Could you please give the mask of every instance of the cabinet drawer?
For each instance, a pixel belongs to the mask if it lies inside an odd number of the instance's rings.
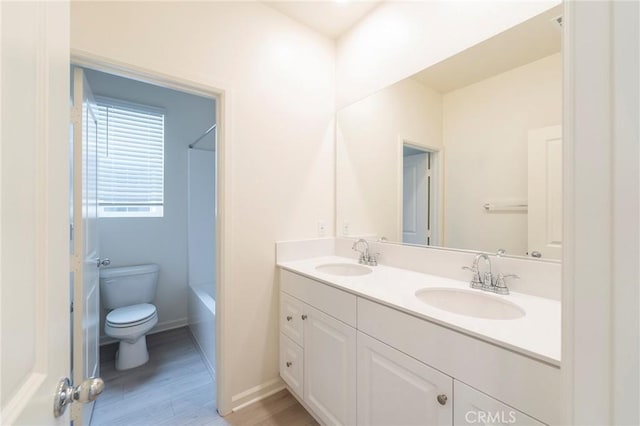
[[[454,426],[485,424],[507,424],[517,426],[543,426],[544,424],[529,416],[521,412],[494,399],[487,395],[472,388],[454,379],[454,391],[455,395],[454,414]]]
[[[356,327],[356,307],[357,299],[355,295],[337,289],[328,285],[285,270],[281,270],[281,291],[297,298],[327,314],[332,316],[353,327]]]
[[[280,332],[280,373],[282,378],[289,386],[291,390],[301,398],[303,397],[303,373],[304,369],[303,360],[303,349],[295,343],[284,334]]]
[[[287,336],[300,346],[303,346],[303,321],[302,317],[303,313],[303,302],[290,296],[284,292],[280,292],[280,330]]]

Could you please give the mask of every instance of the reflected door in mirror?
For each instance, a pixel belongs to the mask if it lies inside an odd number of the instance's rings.
[[[402,224],[402,237],[404,243],[425,245],[430,243],[428,234],[429,232],[428,216],[429,208],[429,191],[430,179],[428,167],[430,153],[426,152],[419,152],[403,157],[403,201]]]
[[[562,132],[561,126],[553,126],[529,131],[528,154],[528,196],[529,200],[528,215],[528,252],[530,256],[552,259],[561,259],[562,253]]]

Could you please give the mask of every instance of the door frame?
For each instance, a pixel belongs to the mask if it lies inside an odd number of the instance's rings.
[[[231,205],[231,172],[230,168],[232,155],[231,144],[226,141],[230,131],[231,117],[230,117],[232,93],[229,84],[223,84],[213,86],[129,64],[94,55],[87,52],[71,49],[70,66],[78,66],[183,92],[216,100],[217,145],[216,182],[217,213],[216,222],[216,330],[216,403],[219,414],[226,415],[232,411],[231,394],[227,372],[226,342],[227,338],[226,303],[226,284],[231,281],[231,275],[227,253],[231,253],[231,216],[226,214]]]
[[[563,26],[563,244],[562,287],[562,359],[564,424],[638,424],[640,413],[637,402],[640,398],[640,311],[640,269],[637,264],[640,253],[640,151],[638,147],[640,107],[640,90],[637,79],[640,59],[640,6],[637,2],[565,1]]]
[[[71,340],[71,380],[76,386],[91,377],[98,377],[100,372],[99,351],[99,269],[100,265],[90,264],[91,259],[99,261],[99,241],[97,237],[97,197],[94,204],[89,203],[90,198],[87,191],[92,185],[88,179],[90,175],[87,162],[92,143],[89,139],[89,130],[91,120],[96,126],[96,139],[97,137],[97,106],[83,69],[78,67],[71,67],[71,91],[72,103],[70,117],[72,132],[71,156],[73,163],[71,174],[70,214],[71,238],[70,286],[73,290],[71,316],[72,327]],[[87,308],[96,310],[98,325],[96,340],[88,344],[84,340],[82,345],[74,345],[75,336],[86,336],[85,329],[87,325],[85,315]],[[87,404],[71,404],[71,421],[78,425],[88,426],[95,406],[95,401]],[[87,305],[86,282],[91,273],[93,278],[95,299],[92,305]],[[87,360],[85,356],[88,349],[97,350],[94,371],[84,371]],[[92,234],[90,223],[96,220],[93,230],[95,234],[93,259],[86,253],[88,236]],[[91,206],[96,207],[95,216],[90,218]],[[95,140],[95,160],[97,165],[97,140]],[[97,184],[97,169],[92,179]],[[78,98],[78,90],[82,96]],[[85,116],[85,101],[87,106]]]
[[[443,245],[444,215],[444,147],[422,143],[402,135],[398,135],[397,140],[397,154],[396,163],[397,179],[396,177],[397,188],[396,192],[397,198],[396,204],[397,208],[396,216],[397,220],[396,228],[398,231],[399,240],[402,241],[402,236],[403,226],[402,222],[403,214],[403,163],[404,159],[403,150],[404,145],[420,150],[431,153],[431,164],[432,176],[434,180],[432,188],[431,200],[435,200],[435,205],[431,203],[431,242],[430,247]]]

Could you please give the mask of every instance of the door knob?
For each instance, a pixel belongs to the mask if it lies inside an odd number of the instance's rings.
[[[66,409],[67,405],[75,401],[82,403],[86,403],[94,401],[104,390],[104,382],[101,378],[92,377],[82,382],[79,386],[73,387],[69,378],[62,378],[58,384],[54,398],[54,416],[59,417],[63,415]]]
[[[108,266],[111,264],[111,260],[108,258],[100,259],[99,257],[97,260],[97,265],[98,267],[103,266]]]

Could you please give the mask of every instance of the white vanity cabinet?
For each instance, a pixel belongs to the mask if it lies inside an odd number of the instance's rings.
[[[440,325],[287,270],[281,270],[280,331],[280,373],[290,389],[324,425],[449,425],[490,424],[530,425],[556,424],[561,421],[560,395],[561,377],[559,368]]]
[[[501,402],[458,381],[454,381],[455,404],[454,405],[454,426],[475,425],[502,425],[525,426],[544,426],[544,424],[525,414]]]
[[[548,424],[559,424],[562,418],[560,389],[561,385],[561,374],[559,368],[464,334],[363,298],[358,298],[358,330],[462,382],[470,385],[509,406],[514,407]],[[454,406],[457,405],[457,392],[454,391]]]
[[[410,425],[451,426],[453,417],[453,379],[448,376],[385,344],[358,331],[358,372],[357,407],[358,424],[367,426]]]
[[[356,358],[357,354],[355,320],[356,316],[356,298],[352,295],[301,276],[283,271],[281,276],[280,311],[280,371],[283,379],[291,389],[325,425],[356,425]]]

